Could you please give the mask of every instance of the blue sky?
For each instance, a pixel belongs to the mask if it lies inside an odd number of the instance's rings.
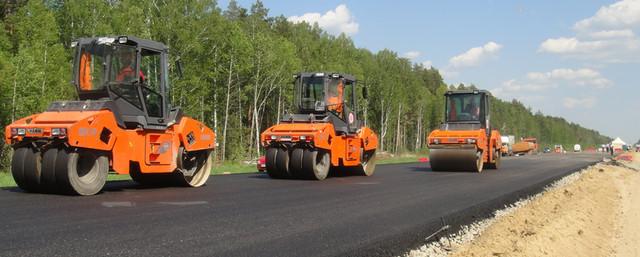
[[[472,83],[482,88],[491,90],[495,95],[506,100],[516,98],[535,111],[539,110],[548,115],[559,116],[612,137],[620,137],[628,143],[633,143],[640,138],[640,80],[635,78],[640,71],[640,0],[601,1],[424,1],[317,1],[263,0],[272,17],[281,14],[293,21],[318,22],[320,26],[335,34],[343,32],[351,36],[357,46],[376,52],[385,48],[393,50],[417,63],[430,64],[442,71],[447,84]],[[248,8],[255,1],[239,0],[242,6]],[[226,8],[228,0],[218,2],[222,9]]]

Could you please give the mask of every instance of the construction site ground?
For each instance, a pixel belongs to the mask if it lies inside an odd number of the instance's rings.
[[[545,191],[521,202],[513,207],[497,212],[496,217],[468,227],[465,232],[424,246],[409,253],[409,256],[584,256],[640,256],[640,153],[627,153],[618,156],[616,161],[605,162],[592,166],[561,181]]]

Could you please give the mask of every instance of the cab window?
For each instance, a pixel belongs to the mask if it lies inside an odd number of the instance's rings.
[[[162,67],[162,57],[160,52],[143,49],[141,53],[140,80],[143,86],[143,90],[144,98],[147,109],[148,115],[152,117],[162,117],[163,111],[162,109],[163,105],[163,100],[161,96],[162,90],[162,77],[164,71]]]

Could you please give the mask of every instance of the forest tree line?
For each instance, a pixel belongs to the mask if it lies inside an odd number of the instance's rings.
[[[225,7],[218,6],[215,0],[71,0],[5,0],[0,7],[0,123],[3,128],[12,121],[44,110],[52,101],[78,98],[70,82],[72,53],[69,45],[75,38],[111,35],[133,35],[162,42],[170,48],[171,64],[181,61],[181,76],[176,76],[176,65],[171,66],[172,104],[182,107],[185,113],[203,122],[216,131],[218,147],[216,153],[217,160],[251,160],[260,155],[258,136],[262,130],[276,123],[283,114],[292,112],[292,74],[301,71],[333,71],[355,75],[359,85],[367,87],[369,93],[366,100],[358,89],[360,116],[380,137],[379,151],[398,153],[426,150],[425,137],[440,124],[444,114],[444,93],[449,89],[437,69],[416,64],[390,50],[375,52],[356,47],[351,39],[345,35],[333,36],[314,24],[288,22],[285,16],[270,16],[267,8],[259,0],[246,9],[233,0]],[[609,139],[594,131],[555,117],[534,113],[519,102],[493,99],[492,124],[504,134],[538,137],[542,143],[570,145],[579,142],[585,145],[604,143]],[[12,150],[2,142],[0,146],[0,168],[7,168]]]

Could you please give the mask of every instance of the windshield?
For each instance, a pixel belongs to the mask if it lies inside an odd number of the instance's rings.
[[[447,104],[446,113],[447,121],[451,122],[462,121],[480,121],[482,111],[481,100],[482,98],[480,94],[452,94],[447,97]]]
[[[137,80],[135,72],[136,62],[136,52],[134,47],[122,45],[112,45],[106,44],[92,43],[81,46],[78,63],[78,81],[79,89],[83,91],[90,91],[103,90],[105,86],[108,82],[112,82],[131,83]],[[106,77],[107,71],[109,75]]]
[[[316,78],[312,77],[303,77],[298,80],[298,87],[296,87],[297,93],[296,91],[297,106],[302,110],[315,110],[320,109],[324,110],[325,106],[324,99],[324,77],[318,77]]]

